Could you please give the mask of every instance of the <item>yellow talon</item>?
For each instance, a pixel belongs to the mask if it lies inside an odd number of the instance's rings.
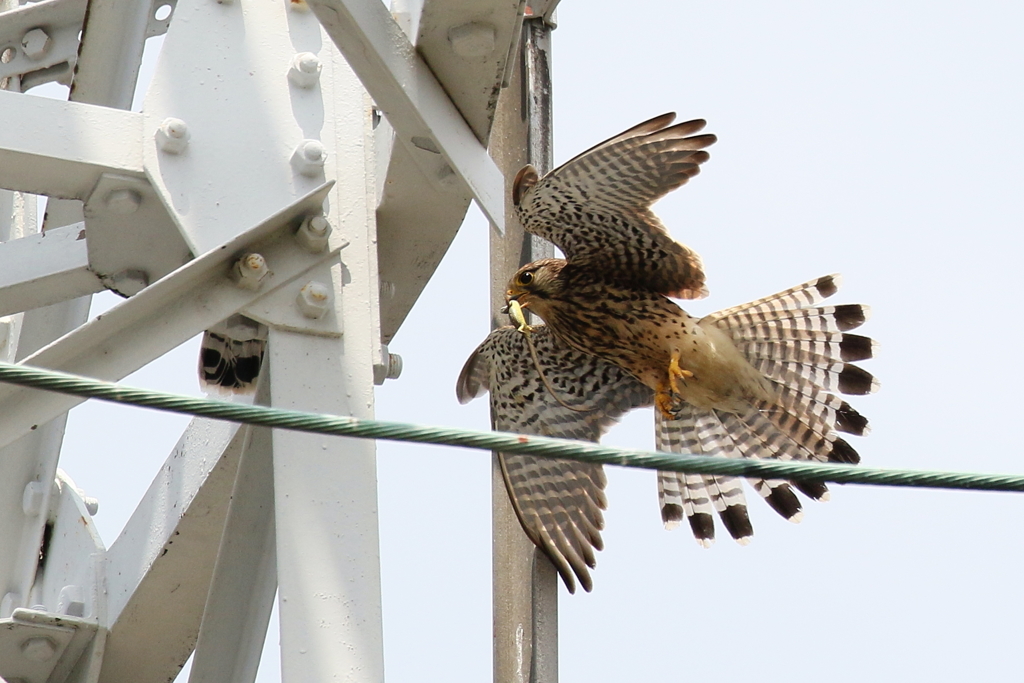
[[[517,330],[526,334],[532,332],[533,328],[529,325],[527,323],[522,305],[516,300],[514,299],[509,302],[509,313],[512,318],[519,326]]]
[[[669,383],[673,393],[679,393],[679,388],[677,382],[678,379],[689,379],[694,377],[694,374],[688,370],[684,369],[679,366],[679,353],[675,352],[672,356],[668,367]]]
[[[655,394],[655,406],[662,414],[664,416],[669,419],[674,419],[675,417],[672,408],[674,403],[671,393],[660,391]]]

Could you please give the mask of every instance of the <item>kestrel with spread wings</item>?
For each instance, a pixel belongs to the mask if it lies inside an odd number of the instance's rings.
[[[875,345],[869,338],[848,333],[866,320],[867,307],[819,305],[838,290],[839,276],[825,276],[774,295],[695,319],[669,298],[692,299],[708,295],[701,261],[695,252],[672,239],[650,208],[652,203],[696,175],[716,137],[701,133],[703,120],[672,125],[673,113],[646,121],[594,147],[541,178],[530,165],[520,171],[513,185],[513,203],[526,230],[556,243],[566,259],[545,259],[524,266],[512,277],[506,297],[511,305],[533,311],[545,322],[528,336],[512,327],[497,329],[469,357],[456,387],[462,403],[488,390],[496,429],[596,441],[604,429],[625,412],[641,405],[655,405],[657,449],[727,457],[769,458],[857,463],[860,456],[837,432],[866,435],[867,420],[835,394],[871,394],[878,382],[853,362],[872,357]],[[571,593],[577,579],[589,591],[605,505],[604,477],[599,467],[504,454],[501,458],[506,485],[526,534],[549,554]],[[753,535],[742,486],[735,477],[658,472],[658,489],[663,522],[671,529],[685,518],[698,542],[707,547],[714,539],[714,511],[731,536],[743,544]],[[803,511],[793,487],[816,500],[828,499],[825,484],[811,481],[750,480],[755,490],[784,518],[799,522]]]

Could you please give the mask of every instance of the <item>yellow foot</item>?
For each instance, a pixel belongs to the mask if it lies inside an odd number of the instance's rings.
[[[674,403],[673,397],[671,393],[663,391],[658,391],[655,395],[655,406],[662,414],[664,416],[669,419],[674,419],[673,407]]]
[[[679,366],[679,354],[677,352],[672,355],[668,369],[669,383],[673,393],[679,393],[679,388],[677,382],[678,379],[689,379],[694,377],[693,373]]]

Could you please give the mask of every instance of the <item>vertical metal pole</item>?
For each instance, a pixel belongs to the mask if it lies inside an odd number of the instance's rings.
[[[496,454],[492,468],[494,683],[557,683],[557,574],[546,555],[533,545],[522,530],[507,495]],[[523,165],[531,162],[543,175],[551,166],[551,122],[550,27],[540,18],[524,21],[521,55],[510,84],[501,97],[491,138],[491,152],[509,183]],[[498,310],[504,305],[504,294],[509,277],[523,264],[553,255],[552,244],[523,232],[511,209],[510,193],[506,191],[506,234],[502,237],[491,231],[491,310],[495,321],[502,322]]]

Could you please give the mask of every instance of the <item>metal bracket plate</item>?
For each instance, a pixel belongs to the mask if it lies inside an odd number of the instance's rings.
[[[98,624],[92,621],[27,609],[16,609],[10,619],[0,620],[0,675],[8,681],[20,680],[26,683],[45,683],[49,680],[64,681],[98,630]]]

